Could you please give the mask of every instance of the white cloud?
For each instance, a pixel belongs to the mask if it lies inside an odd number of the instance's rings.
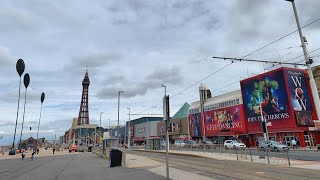
[[[217,1],[195,0],[188,1],[182,0],[165,1],[159,0],[152,1],[144,0],[133,1],[129,0],[92,1],[72,0],[65,2],[46,0],[31,0],[27,2],[16,0],[3,0],[0,6],[0,102],[2,102],[0,126],[0,132],[10,133],[14,132],[18,88],[18,76],[15,70],[15,62],[20,58],[25,60],[26,70],[31,77],[26,116],[27,121],[33,121],[39,118],[41,92],[45,92],[47,97],[44,103],[41,125],[42,135],[54,133],[60,135],[71,126],[71,119],[78,116],[82,87],[82,82],[87,65],[91,83],[89,89],[89,112],[92,123],[99,119],[99,113],[103,111],[105,119],[117,119],[117,90],[125,90],[121,97],[120,121],[128,119],[126,107],[130,107],[133,113],[148,109],[145,113],[160,113],[163,93],[162,83],[167,84],[167,93],[172,95],[177,93],[229,63],[222,60],[212,60],[212,56],[240,57],[296,29],[292,8],[289,2],[276,0],[260,1],[243,0]],[[229,83],[237,81],[254,73],[263,72],[262,64],[236,63],[203,81],[216,95],[240,88],[238,83],[223,89]],[[318,0],[296,1],[302,26],[318,18]],[[300,48],[288,55],[293,49],[253,55],[247,58],[278,60],[279,54],[283,61],[303,53]],[[174,97],[171,101],[173,114],[185,102],[198,97],[197,84],[195,86]],[[308,51],[319,48],[319,22],[302,30],[309,41]],[[263,50],[266,51],[275,50],[300,45],[298,34],[294,34]],[[22,88],[20,108],[23,102],[24,88]],[[153,108],[147,109],[155,104],[160,104]],[[17,123],[21,123],[20,115]],[[319,55],[315,52],[311,55]]]

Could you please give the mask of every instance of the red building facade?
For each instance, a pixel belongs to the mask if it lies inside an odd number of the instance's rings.
[[[313,120],[319,120],[315,112],[313,99],[309,83],[305,70],[289,68],[280,68],[275,70],[246,79],[240,82],[243,100],[243,104],[245,116],[247,123],[247,132],[250,144],[254,144],[256,140],[263,140],[261,121],[264,119],[268,122],[268,131],[269,139],[273,139],[285,143],[290,146],[290,141],[294,138],[299,140],[301,146],[313,146],[318,143],[320,143],[319,133],[315,132]]]
[[[249,146],[255,146],[256,140],[262,141],[264,139],[261,122],[265,119],[268,123],[267,129],[269,138],[286,144],[290,147],[292,138],[298,139],[302,147],[320,144],[320,134],[314,127],[314,120],[318,120],[315,110],[312,94],[310,88],[308,76],[305,70],[289,68],[281,68],[240,81],[241,90],[210,98],[204,103],[204,114],[200,110],[200,101],[192,103],[189,111],[190,135],[195,139],[200,139],[203,135],[208,138],[213,140],[218,139],[222,141],[226,139],[239,139]]]

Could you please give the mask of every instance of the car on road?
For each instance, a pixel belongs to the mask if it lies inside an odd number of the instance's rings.
[[[77,145],[76,144],[72,144],[71,146],[70,144],[69,150],[70,154],[72,152],[76,152],[77,150]]]
[[[166,147],[166,141],[162,141],[161,144],[162,147]]]
[[[200,147],[202,148],[211,149],[209,148],[214,148],[215,150],[215,145],[212,145],[214,144],[210,141],[203,141],[200,143]]]
[[[198,146],[197,142],[193,140],[187,140],[185,143],[185,147],[190,148],[197,148]]]
[[[226,140],[224,143],[224,147],[227,149],[231,148],[236,149],[242,149],[246,148],[246,145],[235,140]]]
[[[182,140],[175,140],[174,144],[175,146],[184,147],[185,146],[185,142]]]
[[[270,151],[274,151],[278,152],[279,151],[283,151],[285,152],[289,150],[289,147],[286,145],[276,141],[273,141],[269,140],[271,141],[264,141],[259,143],[259,147],[260,149],[266,151],[264,150],[270,149]]]

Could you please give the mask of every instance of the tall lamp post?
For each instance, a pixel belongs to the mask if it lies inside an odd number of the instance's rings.
[[[131,137],[131,130],[130,117],[130,108],[126,108],[129,110],[128,118],[129,116],[128,129],[129,129],[128,132],[128,149],[130,149],[130,147],[131,141],[130,143]]]
[[[168,159],[169,145],[169,135],[168,131],[169,119],[171,117],[166,117],[166,134],[165,132],[166,138],[166,169],[167,179],[169,180],[169,163]],[[165,94],[164,98],[166,98],[166,85],[162,84],[160,85],[165,88]],[[164,116],[167,116],[167,114],[168,113],[164,112]],[[166,101],[164,106],[166,106],[167,102],[166,104]],[[170,107],[165,107],[168,108]],[[166,110],[167,112],[167,109]]]
[[[102,114],[105,112],[100,112],[100,133],[99,142],[101,142],[101,139],[103,135],[102,134],[101,120]]]
[[[301,42],[301,45],[303,50],[307,68],[308,70],[308,74],[309,76],[311,89],[314,100],[314,103],[315,105],[318,118],[319,120],[320,116],[320,102],[318,93],[315,81],[313,75],[311,67],[311,65],[313,62],[312,57],[311,59],[308,55],[308,52],[306,46],[306,41],[304,36],[303,36],[300,24],[298,15],[295,4],[294,0],[285,0],[291,2],[292,4],[293,9],[298,30]]]
[[[19,142],[20,142],[19,148],[21,153],[21,143],[22,135],[24,124],[25,111],[26,101],[27,89],[30,82],[30,77],[28,73],[27,72],[24,76],[24,84],[26,89],[25,90],[25,98],[24,105],[23,118],[21,130],[20,138]]]
[[[37,140],[38,138],[40,124],[41,115],[42,111],[42,106],[45,98],[45,94],[46,93],[42,92],[41,97],[41,104],[40,115],[38,124],[37,135]]]
[[[9,151],[9,155],[15,155],[15,151],[14,148],[16,133],[17,125],[19,110],[20,95],[21,83],[21,76],[23,73],[25,69],[25,65],[23,60],[21,59],[19,59],[16,64],[16,69],[20,77],[19,85],[19,89],[18,104],[16,118],[15,129],[13,141],[11,150]]]
[[[117,126],[118,124],[117,128],[117,132],[118,146],[119,148],[120,143],[120,139],[119,137],[120,133],[119,135],[120,130],[119,119],[119,115],[120,101],[120,94],[125,92],[123,91],[118,91],[118,122]]]
[[[112,136],[112,134],[110,134],[110,119],[108,119],[109,123],[108,132],[109,132],[109,136]]]

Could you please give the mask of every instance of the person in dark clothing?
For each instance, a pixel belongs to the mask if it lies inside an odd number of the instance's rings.
[[[53,154],[55,154],[55,148],[53,148]]]
[[[259,150],[259,142],[257,138],[256,142],[256,146]]]
[[[21,153],[22,160],[24,160],[25,156],[25,152],[24,149]]]
[[[33,160],[35,154],[34,150],[32,153],[31,160]]]
[[[39,149],[37,147],[37,154],[39,154]]]

